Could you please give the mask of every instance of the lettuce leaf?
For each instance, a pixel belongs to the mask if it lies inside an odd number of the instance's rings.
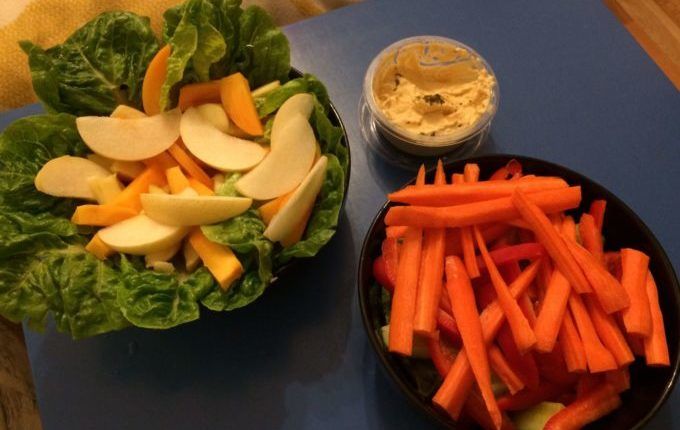
[[[321,106],[325,111],[324,107],[329,106],[329,98],[325,87],[314,75],[306,74],[301,77],[293,79],[260,97],[255,98],[254,100],[259,116],[263,118],[273,113],[289,98],[298,93],[311,93],[315,95]]]
[[[28,56],[34,91],[49,112],[64,112],[79,115],[108,115],[118,104],[126,104],[136,107],[141,107],[141,89],[145,70],[159,47],[149,23],[149,19],[127,12],[105,12],[75,31],[63,44],[45,50],[29,41],[20,41],[20,46]]]

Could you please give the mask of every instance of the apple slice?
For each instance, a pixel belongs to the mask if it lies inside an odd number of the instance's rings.
[[[322,187],[325,176],[327,165],[327,157],[322,155],[300,185],[272,219],[263,235],[273,242],[283,241],[290,233],[305,217],[307,212],[313,205]]]
[[[153,267],[154,263],[163,262],[167,262],[172,259],[179,250],[182,244],[181,245],[181,241],[172,245],[168,248],[155,252],[145,255],[146,268]]]
[[[66,197],[83,199],[88,200],[96,200],[96,197],[89,185],[88,179],[94,177],[103,178],[110,175],[111,173],[98,164],[85,158],[69,156],[63,156],[48,161],[40,170],[36,176],[34,182],[35,188],[46,194],[58,197]]]
[[[220,131],[224,133],[228,133],[230,128],[230,122],[226,113],[222,105],[215,103],[207,103],[194,107],[198,110],[202,117]]]
[[[109,203],[122,193],[123,189],[122,185],[118,180],[116,174],[112,174],[105,177],[93,176],[88,178],[88,184],[98,203],[103,204]]]
[[[183,227],[165,225],[157,222],[144,214],[141,214],[99,230],[98,234],[102,242],[116,251],[136,255],[144,255],[161,251],[168,248],[181,241],[188,230]]]
[[[127,105],[118,105],[110,115],[110,117],[114,118],[127,119],[134,119],[145,118],[148,116],[143,112]]]
[[[138,161],[154,157],[171,147],[179,136],[179,126],[181,114],[178,108],[173,110],[149,117],[130,119],[90,116],[76,118],[77,129],[82,139],[92,151],[104,157],[120,161]]]
[[[196,109],[192,107],[183,114],[180,125],[180,134],[185,145],[192,154],[207,165],[222,171],[241,171],[250,169],[260,163],[267,153],[266,149],[258,143],[228,135],[219,130]]]
[[[183,247],[183,254],[185,262],[185,268],[188,273],[194,272],[198,266],[202,262],[198,254],[191,244],[190,240],[185,240]]]
[[[272,140],[272,150],[263,161],[237,181],[235,185],[238,192],[245,196],[258,200],[269,200],[290,192],[298,186],[308,173],[313,163],[316,149],[316,142],[313,130],[305,117],[298,113],[292,117],[278,135],[278,141],[275,146]]]
[[[285,101],[279,108],[274,118],[271,133],[271,143],[272,151],[279,143],[280,139],[279,135],[288,122],[297,114],[300,114],[308,120],[314,107],[314,100],[312,95],[308,93],[300,93],[294,95]]]
[[[203,225],[213,224],[236,216],[246,211],[252,205],[252,199],[239,197],[209,196],[201,196],[181,193],[176,195],[164,194],[141,194],[142,206],[147,216],[158,222],[168,225],[180,226]]]

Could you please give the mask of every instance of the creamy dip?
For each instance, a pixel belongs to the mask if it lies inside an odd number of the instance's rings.
[[[377,66],[373,83],[373,93],[378,107],[391,123],[400,128],[416,134],[432,136],[442,136],[460,132],[473,126],[490,107],[495,81],[478,56],[463,48],[443,42],[434,41],[426,43],[418,42],[404,46],[382,58]]]

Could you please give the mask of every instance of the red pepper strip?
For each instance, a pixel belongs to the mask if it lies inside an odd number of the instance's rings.
[[[580,377],[578,382],[576,388],[577,397],[582,397],[586,395],[592,391],[600,385],[603,381],[603,374],[595,374],[585,373]]]
[[[545,254],[545,249],[541,244],[533,242],[535,243],[524,243],[516,245],[512,245],[500,248],[497,248],[489,252],[491,257],[496,265],[499,266],[518,261],[527,260],[532,260],[543,257]],[[477,263],[480,269],[486,268],[484,261],[479,255],[477,258]]]
[[[489,179],[489,181],[496,181],[512,179],[519,179],[522,175],[522,168],[521,163],[514,159],[512,159],[504,166],[498,169],[497,171],[493,173]]]
[[[379,256],[374,260],[373,265],[373,275],[375,279],[382,287],[391,292],[393,291],[394,287],[391,281],[388,277],[386,272],[385,261],[383,256]]]
[[[399,244],[397,238],[386,238],[383,242],[381,247],[382,253],[385,263],[385,269],[386,275],[391,282],[392,286],[396,284],[399,256]]]
[[[461,338],[460,333],[458,329],[457,324],[453,316],[448,313],[440,308],[438,312],[437,319],[437,326],[441,335],[445,336],[455,346],[461,346]]]
[[[516,394],[503,396],[498,399],[499,408],[504,411],[520,411],[531,407],[545,401],[554,401],[561,395],[569,390],[568,386],[557,384],[547,381],[543,381],[534,389],[525,389]]]
[[[545,425],[543,430],[573,430],[580,429],[586,425],[595,421],[610,413],[621,405],[621,400],[615,388],[610,383],[604,383],[586,395],[577,399],[572,403],[551,417]]]
[[[607,372],[605,374],[605,378],[607,382],[611,384],[619,393],[628,390],[630,387],[630,373],[627,367],[623,367],[616,370]]]
[[[602,229],[606,207],[606,200],[594,200],[591,204],[590,208],[589,213],[594,218],[596,226],[601,233]]]
[[[455,356],[452,348],[443,346],[441,341],[437,336],[432,338],[427,338],[427,344],[430,357],[436,369],[441,376],[445,378],[454,362]]]
[[[465,414],[469,417],[485,430],[497,430],[493,423],[486,407],[483,399],[477,390],[473,390],[470,394],[465,404],[464,409]],[[500,430],[514,430],[514,426],[509,418],[505,413],[501,416],[503,418]]]
[[[576,374],[569,372],[564,361],[563,352],[558,342],[550,353],[536,353],[535,357],[541,377],[546,380],[559,385],[572,385],[577,382],[578,378]]]

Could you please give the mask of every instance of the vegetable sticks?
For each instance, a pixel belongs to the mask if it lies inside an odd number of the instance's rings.
[[[646,280],[648,269],[649,257],[642,252],[629,248],[625,248],[621,250],[621,256],[622,272],[621,283],[628,294],[630,298],[630,306],[622,311],[624,325],[628,333],[645,337],[651,336],[652,330],[652,320],[649,300],[646,287]]]

